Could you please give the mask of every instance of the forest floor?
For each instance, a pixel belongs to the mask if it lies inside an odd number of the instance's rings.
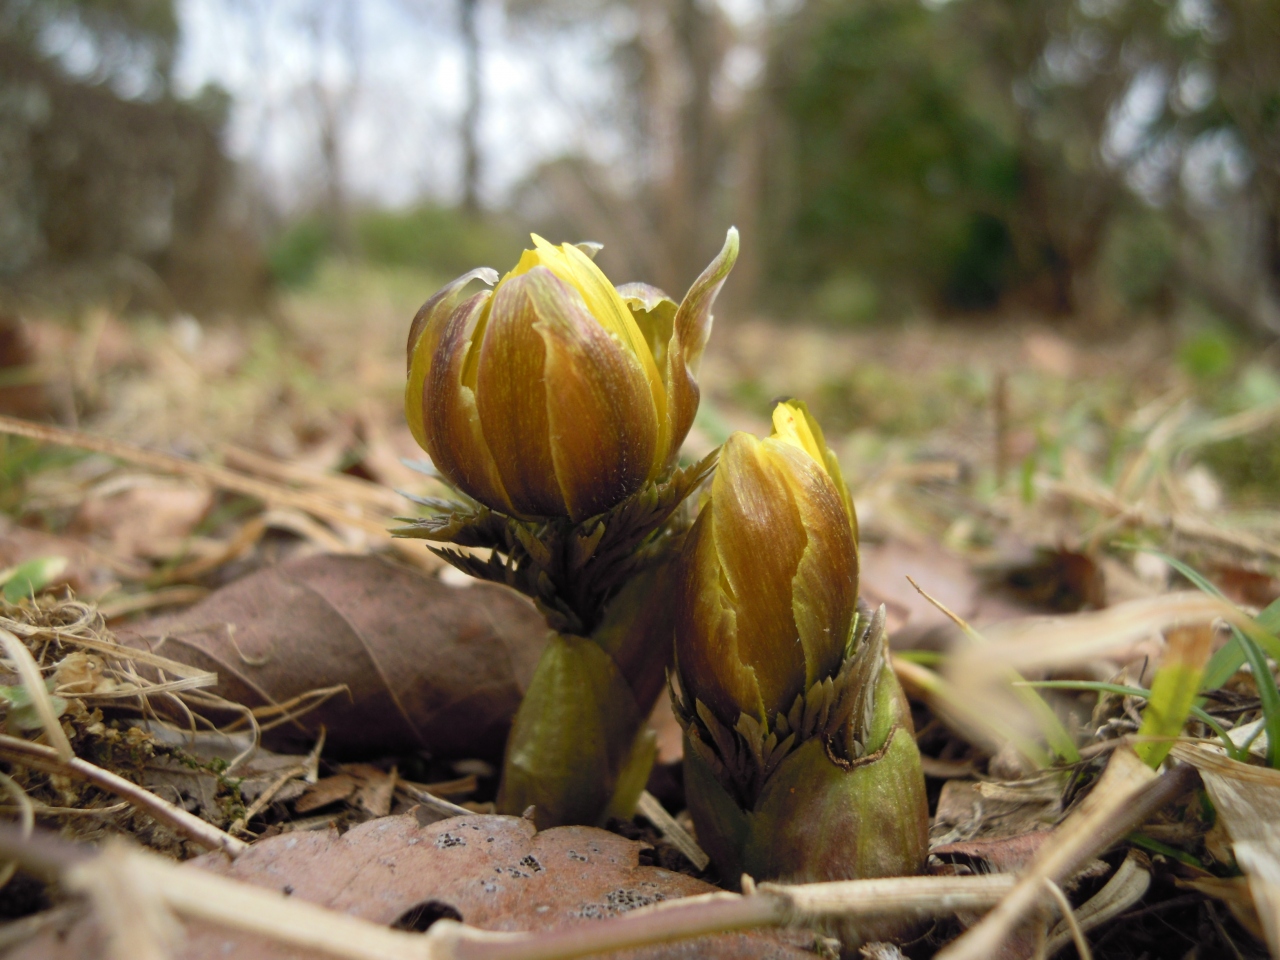
[[[118,938],[116,956],[202,956],[230,943],[241,957],[315,956],[283,912],[248,921],[239,905],[201,913],[181,897],[239,903],[193,874],[279,888],[366,920],[417,930],[446,915],[486,929],[543,931],[710,889],[687,845],[677,724],[662,702],[654,713],[661,754],[649,789],[661,806],[605,833],[540,833],[490,817],[503,728],[543,639],[537,616],[497,588],[474,586],[415,543],[385,533],[414,508],[398,491],[439,497],[442,487],[404,462],[422,459],[403,421],[404,335],[426,288],[419,278],[330,268],[310,289],[283,297],[271,320],[206,325],[90,311],[73,320],[32,317],[0,349],[0,413],[11,415],[0,430],[1,766],[5,818],[87,844],[122,835],[172,861],[200,856],[208,871],[173,870],[49,848],[50,887],[29,858],[0,895],[0,948],[15,957],[96,957],[89,911]],[[1070,949],[1078,929],[1097,957],[1262,957],[1280,949],[1280,834],[1259,828],[1280,811],[1280,776],[1268,732],[1280,730],[1274,663],[1280,640],[1280,362],[1221,336],[1149,324],[1107,338],[1072,336],[1031,320],[927,322],[854,332],[724,315],[717,322],[700,375],[704,402],[685,454],[698,458],[739,428],[763,434],[776,396],[803,398],[824,426],[854,492],[860,523],[862,596],[887,608],[895,668],[911,699],[931,797],[931,876],[1050,878],[1067,894],[1071,918],[1039,893],[982,924],[982,909],[937,908],[908,941],[864,955],[960,956],[997,923],[1007,958]],[[524,878],[539,891],[463,907],[462,881],[545,861],[569,842],[604,844],[599,870]],[[370,871],[424,831],[442,851],[468,822],[495,833],[497,846],[446,866],[424,861],[373,884]],[[751,933],[703,942],[701,955],[784,955],[830,944],[812,935]],[[1178,739],[1159,775],[1122,767],[1121,750],[1148,758],[1159,730]],[[330,952],[360,957],[359,934],[334,923]],[[137,880],[111,897],[86,863]],[[1169,692],[1176,668],[1189,670],[1198,701]],[[1037,694],[1010,684],[1018,675],[1066,685]],[[232,866],[200,851],[249,845]],[[189,921],[186,947],[174,948],[173,914]],[[647,946],[642,956],[685,956],[677,946]],[[435,669],[425,692],[405,677]]]

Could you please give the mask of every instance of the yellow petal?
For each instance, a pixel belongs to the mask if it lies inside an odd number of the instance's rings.
[[[497,281],[497,272],[489,268],[478,268],[462,275],[446,285],[424,303],[415,316],[410,327],[407,346],[408,381],[406,389],[406,417],[412,433],[421,447],[427,448],[421,409],[422,390],[444,329],[461,299],[464,289],[471,280],[480,278],[491,285]]]
[[[838,672],[852,625],[857,599],[858,556],[849,524],[835,484],[818,463],[791,444],[773,437],[762,442],[763,448],[785,476],[806,537],[806,545],[791,584],[792,610],[806,665],[805,687]]]
[[[593,320],[579,294],[545,269],[534,269],[522,278],[538,319],[533,323],[544,344],[547,416],[551,439],[550,448],[556,476],[570,517],[577,522],[600,513],[636,491],[646,482],[657,442],[658,420],[644,372],[637,358],[626,351]]]
[[[756,437],[736,432],[724,446],[712,486],[711,501],[717,554],[728,601],[736,613],[736,647],[743,662],[753,668],[767,716],[788,709],[796,696],[804,691],[808,674],[807,659],[794,616],[792,590],[808,539],[791,492],[791,480],[784,465]]]
[[[674,327],[674,320],[678,305],[659,289],[645,283],[629,283],[617,287],[618,291],[650,348],[658,369],[665,379],[667,372],[667,352],[672,343]]]
[[[727,726],[736,725],[739,713],[744,711],[762,721],[766,715],[753,667],[743,662],[737,643],[737,613],[723,591],[720,561],[717,553],[714,512],[708,507],[703,510],[686,538],[677,572],[675,639],[677,668],[686,696],[703,701]]]
[[[783,401],[776,406],[772,415],[773,437],[795,446],[804,451],[825,471],[826,447],[822,440],[820,428],[812,421],[803,405],[796,401]]]
[[[538,316],[529,281],[530,273],[505,280],[496,289],[478,353],[475,393],[481,428],[514,511],[523,516],[563,516],[567,510],[556,476],[551,450],[543,340],[532,327]]]
[[[504,513],[510,513],[512,508],[481,430],[474,392],[462,382],[462,372],[473,336],[487,314],[492,294],[484,290],[454,309],[440,329],[432,359],[428,359],[423,344],[429,337],[424,334],[414,355],[407,406],[411,424],[416,419],[422,432],[421,442],[442,475],[457,487],[480,502]]]
[[[665,450],[669,445],[670,428],[668,420],[666,390],[655,360],[643,334],[618,292],[593,260],[571,243],[554,246],[538,235],[532,234],[535,251],[526,251],[510,276],[517,276],[539,265],[544,266],[564,282],[578,291],[583,298],[590,314],[630,352],[637,358],[642,365],[658,416],[660,449]],[[650,471],[651,477],[658,472],[656,467]]]

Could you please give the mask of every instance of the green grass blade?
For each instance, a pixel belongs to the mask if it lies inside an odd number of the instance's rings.
[[[1124,696],[1132,696],[1146,700],[1151,697],[1151,691],[1141,687],[1094,681],[1065,681],[1024,681],[1024,685],[1039,688],[1073,690],[1085,692],[1108,693]],[[1247,758],[1247,745],[1241,746],[1236,745],[1220,722],[1202,708],[1193,704],[1189,712],[1191,716],[1208,726],[1222,742],[1232,759],[1243,761]]]
[[[1236,630],[1236,636],[1242,647],[1246,659],[1250,664],[1261,703],[1265,727],[1268,740],[1266,757],[1268,766],[1274,769],[1280,769],[1280,691],[1261,647],[1252,637]]]
[[[1023,677],[1015,671],[1008,671],[1007,678],[1019,699],[1031,714],[1054,754],[1067,763],[1078,763],[1081,758],[1074,740],[1050,705],[1032,688],[1022,683]],[[988,640],[965,620],[923,589],[909,576],[907,581],[928,601],[960,628],[973,644],[986,645]]]
[[[1159,668],[1152,682],[1151,693],[1143,713],[1138,735],[1141,740],[1134,748],[1137,755],[1153,769],[1157,769],[1168,754],[1175,740],[1181,733],[1194,704],[1202,681],[1211,637],[1208,627],[1204,627],[1202,635],[1204,639],[1197,650],[1195,640],[1169,646],[1170,659]]]
[[[1277,599],[1257,615],[1255,621],[1261,628],[1272,634],[1280,634],[1280,599]]]

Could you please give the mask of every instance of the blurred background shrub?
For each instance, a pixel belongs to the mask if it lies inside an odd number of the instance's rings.
[[[871,326],[924,316],[1035,317],[1094,330],[1123,329],[1143,316],[1254,339],[1280,330],[1280,6],[1242,0],[740,0],[254,0],[0,0],[0,288],[11,305],[109,300],[160,313],[260,313],[276,291],[306,287],[328,259],[447,278],[480,263],[509,266],[526,230],[605,243],[601,264],[619,280],[646,278],[680,294],[733,221],[744,230],[743,258],[730,295],[737,310],[843,326]],[[1213,346],[1191,338],[1183,348],[1189,371],[1214,366]]]

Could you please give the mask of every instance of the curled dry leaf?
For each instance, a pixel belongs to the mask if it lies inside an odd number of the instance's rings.
[[[345,685],[347,690],[330,696],[317,707],[265,734],[263,743],[279,751],[307,752],[323,725],[327,732],[326,752],[339,756],[366,756],[423,751],[439,757],[499,758],[509,725],[544,644],[546,627],[530,603],[503,587],[478,583],[463,591],[374,557],[322,556],[295,561],[255,573],[222,589],[184,612],[143,622],[121,631],[119,640],[219,674],[216,694],[254,709],[283,704],[317,690]]]
[[[593,827],[560,827],[535,834],[533,824],[520,818],[480,815],[452,818],[422,827],[413,814],[369,821],[340,836],[335,832],[291,834],[261,840],[233,862],[222,856],[196,858],[183,869],[205,869],[255,886],[278,890],[352,916],[409,929],[423,929],[444,916],[488,930],[535,931],[596,922],[660,901],[712,892],[717,889],[692,877],[639,863],[643,845]],[[799,960],[815,956],[801,948],[813,942],[813,935],[802,932],[757,931],[709,937],[626,952],[628,958],[773,958]],[[192,921],[174,960],[304,960],[320,955],[282,947],[262,937]],[[29,941],[10,955],[8,960],[84,960],[98,955],[93,922],[81,922],[62,938],[52,931]]]
[[[114,478],[88,494],[79,506],[73,525],[76,531],[109,542],[114,555],[131,559],[163,559],[180,554],[195,528],[212,507],[215,496],[210,488],[184,480],[143,475],[127,475]]]

